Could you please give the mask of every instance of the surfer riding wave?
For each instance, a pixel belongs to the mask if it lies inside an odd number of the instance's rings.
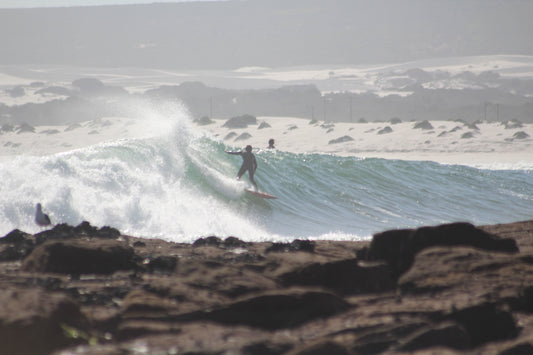
[[[244,151],[234,152],[224,151],[228,154],[235,155],[239,155],[243,158],[243,162],[239,170],[237,176],[238,181],[247,170],[248,172],[250,181],[253,185],[255,191],[259,191],[257,185],[254,179],[254,175],[257,168],[257,162],[255,156],[252,152],[252,145],[247,145]]]

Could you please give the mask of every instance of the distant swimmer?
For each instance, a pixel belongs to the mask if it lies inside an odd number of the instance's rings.
[[[275,142],[274,139],[271,138],[270,140],[269,138],[268,145],[269,143],[268,148],[271,149],[275,149],[275,144],[274,146]]]
[[[254,190],[257,191],[258,189],[256,182],[254,180],[254,175],[257,168],[257,162],[255,157],[252,151],[252,145],[247,145],[244,151],[236,152],[232,152],[226,151],[226,153],[233,155],[239,155],[243,158],[243,162],[239,170],[237,176],[238,181],[246,171],[248,171],[250,180],[254,187]]]
[[[36,207],[35,222],[40,226],[47,226],[51,224],[51,221],[48,215],[43,213],[41,203],[37,203]]]

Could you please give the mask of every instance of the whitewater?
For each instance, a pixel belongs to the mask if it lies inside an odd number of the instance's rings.
[[[253,149],[259,166],[256,177],[260,189],[279,198],[275,200],[266,200],[245,194],[244,189],[250,186],[246,174],[240,182],[234,177],[241,163],[240,157],[225,154],[225,150],[241,149],[238,144],[228,144],[193,125],[184,109],[158,116],[164,124],[151,117],[143,123],[144,127],[159,124],[161,128],[155,133],[139,137],[110,140],[71,150],[42,155],[26,154],[4,157],[0,161],[0,235],[4,235],[15,229],[36,233],[43,230],[33,222],[36,202],[40,202],[55,224],[64,223],[75,225],[87,220],[94,226],[110,226],[132,236],[163,239],[176,242],[192,242],[198,238],[213,235],[223,237],[234,236],[247,241],[288,241],[295,238],[349,240],[367,240],[375,233],[389,229],[409,228],[464,220],[477,225],[512,222],[531,218],[533,207],[533,182],[531,169],[492,169],[424,161],[414,161],[312,153],[293,153],[279,150]]]

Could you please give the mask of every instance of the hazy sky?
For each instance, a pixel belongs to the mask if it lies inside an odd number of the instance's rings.
[[[84,66],[201,69],[239,68],[245,66],[285,67],[309,65],[332,65],[393,63],[432,58],[489,55],[533,55],[532,23],[533,0],[251,0],[215,1],[195,0],[0,0],[0,64],[39,64]],[[12,6],[60,6],[62,7],[30,9],[13,9]],[[143,2],[137,6],[88,6],[93,5],[131,4]]]
[[[62,7],[85,6],[127,4],[138,4],[161,3],[192,2],[190,1],[222,1],[220,0],[0,0],[0,8],[25,8],[48,7]]]

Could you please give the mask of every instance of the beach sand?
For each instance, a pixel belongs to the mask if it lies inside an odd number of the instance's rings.
[[[167,132],[171,123],[155,121],[148,123],[144,120],[135,119],[126,117],[106,117],[99,119],[67,125],[45,126],[11,125],[11,130],[3,130],[0,125],[0,157],[9,158],[7,157],[23,154],[41,156],[64,152],[106,142],[110,142],[122,139],[148,137]]]
[[[257,125],[250,125],[245,128],[228,128],[222,126],[227,120],[214,120],[214,123],[202,127],[207,132],[228,145],[242,147],[248,144],[260,149],[267,148],[270,137],[275,140],[277,150],[295,153],[311,153],[333,154],[341,156],[354,156],[362,158],[376,158],[433,161],[445,164],[462,164],[479,167],[502,168],[533,168],[533,124],[522,124],[518,127],[512,128],[500,122],[477,123],[475,127],[456,121],[429,121],[432,128],[426,129],[414,127],[421,122],[404,122],[393,124],[386,122],[352,123],[331,123],[306,119],[285,117],[257,117]],[[247,133],[249,138],[241,139]]]
[[[268,148],[268,139],[274,139],[277,150],[300,154],[330,154],[363,158],[376,158],[408,160],[433,161],[444,164],[458,164],[490,169],[533,169],[533,124],[523,123],[516,127],[510,127],[500,122],[477,123],[474,127],[458,121],[428,121],[432,128],[414,128],[419,122],[402,122],[394,124],[387,122],[349,123],[332,123],[292,117],[257,117],[257,125],[249,125],[245,128],[224,128],[225,119],[216,119],[210,124],[193,128],[200,134],[205,134],[237,149],[250,144],[255,150]],[[20,126],[14,126],[12,131],[0,131],[0,156],[6,157],[23,154],[37,155],[41,156],[63,152],[113,140],[146,137],[167,132],[172,122],[155,122],[123,117],[108,117],[66,126],[36,126],[23,131]]]

